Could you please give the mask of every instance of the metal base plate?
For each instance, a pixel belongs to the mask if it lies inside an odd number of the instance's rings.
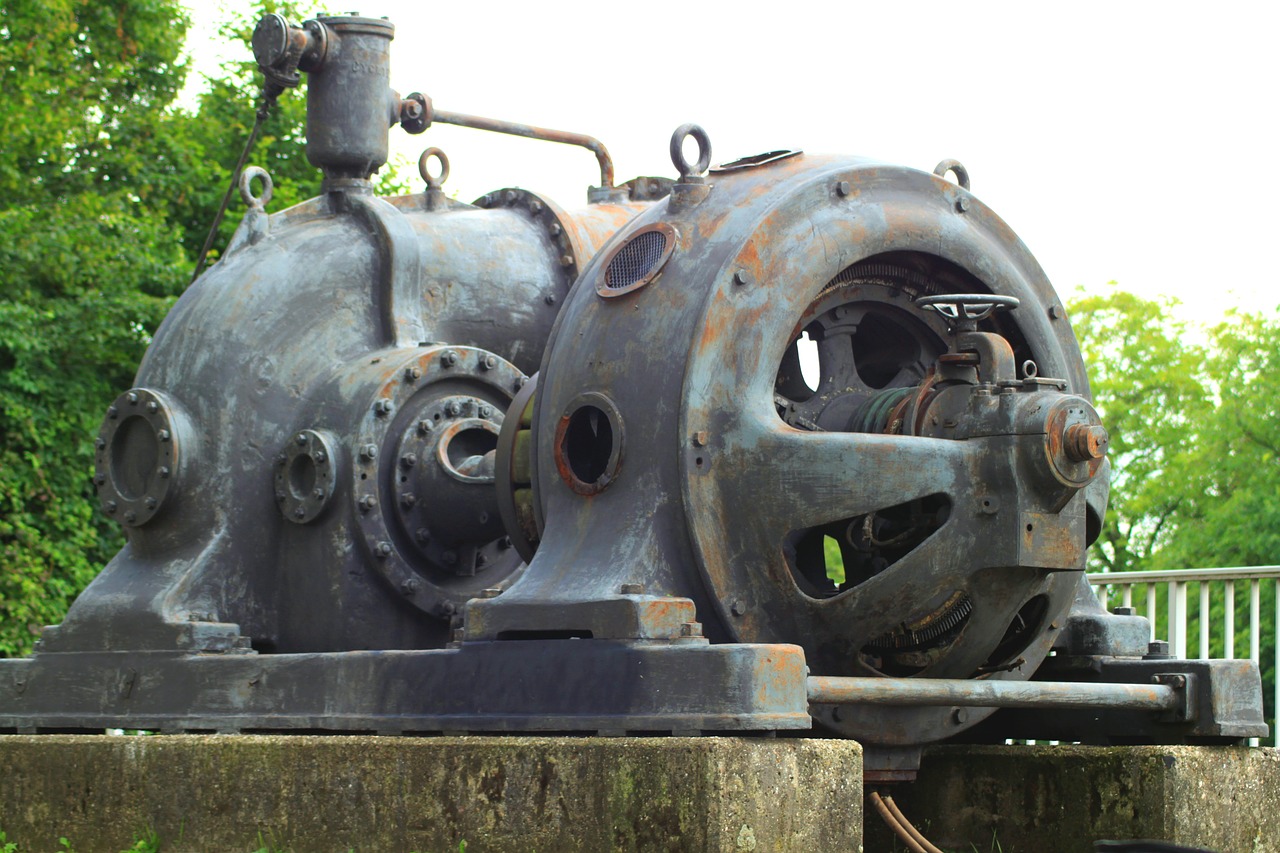
[[[173,732],[285,731],[407,733],[527,731],[612,734],[809,729],[804,658],[800,647],[783,645],[618,642],[599,640],[521,640],[468,643],[457,649],[422,651],[364,651],[303,654],[43,653],[30,659],[0,660],[0,732],[80,731],[119,728]]]

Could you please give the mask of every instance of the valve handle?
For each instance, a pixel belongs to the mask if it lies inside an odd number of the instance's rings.
[[[922,297],[916,300],[916,304],[923,308],[935,311],[942,316],[952,330],[976,328],[976,324],[996,312],[1012,310],[1020,305],[1020,300],[1015,297],[990,294],[944,294]]]

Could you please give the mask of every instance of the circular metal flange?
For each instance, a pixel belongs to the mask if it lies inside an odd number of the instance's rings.
[[[494,500],[492,478],[465,462],[472,454],[448,456],[455,441],[488,435],[495,446],[504,411],[526,378],[512,364],[483,349],[459,346],[429,346],[381,360],[376,366],[377,382],[366,399],[365,414],[358,425],[352,447],[351,493],[359,538],[375,569],[411,604],[437,617],[448,617],[482,589],[502,587],[514,579],[523,564],[504,535],[496,508],[486,509]],[[441,442],[453,474],[440,464]],[[467,420],[473,425],[450,430]]]
[[[120,395],[109,407],[95,443],[95,483],[102,508],[111,517],[127,527],[141,526],[153,519],[163,508],[172,493],[182,465],[184,422],[177,414],[174,407],[161,392],[143,388],[136,388]]]
[[[274,476],[276,501],[285,519],[298,524],[306,524],[316,519],[325,509],[334,493],[337,456],[334,440],[326,433],[305,429],[294,434],[277,457]]]
[[[617,478],[622,464],[625,435],[623,421],[616,406],[610,398],[599,392],[586,392],[575,398],[565,409],[556,426],[554,444],[554,460],[561,478],[572,491],[583,496],[594,496],[608,488]]]
[[[558,205],[547,198],[521,188],[507,188],[487,193],[471,203],[475,206],[485,209],[512,209],[521,211],[530,216],[545,232],[556,256],[555,266],[559,268],[566,288],[575,281],[586,253],[577,236],[577,230],[568,214]]]

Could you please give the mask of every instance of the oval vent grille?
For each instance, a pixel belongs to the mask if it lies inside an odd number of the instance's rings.
[[[670,254],[674,243],[674,236],[669,227],[656,227],[638,233],[615,251],[604,272],[602,287],[597,288],[602,296],[615,296],[637,289],[653,280]]]

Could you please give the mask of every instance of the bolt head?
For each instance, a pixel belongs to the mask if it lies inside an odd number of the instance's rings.
[[[401,455],[400,462],[401,466],[405,468],[411,468],[415,466],[418,460],[416,454],[411,452]]]
[[[134,392],[130,392],[127,396],[127,402],[131,405],[137,405],[139,401],[139,395]]]
[[[327,454],[321,450],[317,450],[311,455],[315,464],[324,464],[327,460]]]
[[[958,212],[966,212],[970,206],[969,198],[963,195],[957,198],[955,205]]]
[[[412,508],[416,503],[416,495],[412,493],[406,493],[401,496],[400,501],[403,507],[407,509]]]
[[[517,193],[513,190],[507,190],[504,195],[504,200],[508,203],[512,203],[516,201],[517,197]]]
[[[304,446],[309,442],[307,437],[304,433],[300,433],[295,436],[295,443],[299,446]]]
[[[95,440],[95,445],[98,450],[103,450],[106,448],[107,444],[103,438],[100,437]]]
[[[114,501],[107,501],[103,506],[105,511],[109,514],[113,514],[117,511],[118,507],[117,503]]]
[[[536,215],[541,213],[545,207],[541,201],[534,199],[530,204],[530,209],[532,213]]]
[[[461,405],[455,401],[451,401],[446,406],[446,414],[451,417],[456,417],[460,415],[461,411]]]
[[[568,254],[565,254],[560,257],[560,262],[561,266],[568,267],[574,265],[574,260],[572,256]]]
[[[320,501],[324,500],[325,496],[325,492],[322,488],[317,488],[313,490],[312,495],[313,499]]]
[[[483,357],[481,364],[482,369],[489,370],[494,369],[497,365],[497,359],[493,354],[488,354]]]
[[[100,473],[94,476],[94,481],[95,485],[100,486],[105,485],[106,481],[106,476]]]
[[[153,496],[147,496],[144,501],[144,506],[149,510],[155,510],[158,505],[157,499]]]
[[[408,578],[402,582],[400,588],[403,595],[410,596],[415,594],[419,587],[419,581],[415,578]]]
[[[128,523],[132,523],[136,522],[137,518],[136,512],[129,510],[124,513],[123,519]]]
[[[482,590],[481,590],[478,597],[484,599],[490,599],[498,597],[502,592],[502,590],[498,588],[487,588]]]
[[[154,401],[149,401],[146,406],[146,409],[149,414],[155,414],[159,411],[159,407],[158,403]]]
[[[623,583],[620,587],[620,594],[627,595],[639,595],[643,594],[645,588],[643,584],[635,583]]]
[[[161,429],[156,433],[157,439],[161,442],[167,442],[170,440],[171,436],[168,430]]]
[[[393,411],[394,406],[391,400],[383,398],[379,400],[375,403],[374,410],[375,414],[379,416],[387,416]]]
[[[108,418],[113,420],[118,418],[119,412],[118,408],[113,405],[108,408],[107,413]]]
[[[300,520],[304,518],[306,513],[304,508],[298,505],[293,511],[293,515],[295,518]]]
[[[459,357],[455,351],[450,350],[443,353],[441,357],[442,363],[447,367],[452,367],[458,363]]]
[[[836,191],[839,196],[846,197],[851,194],[851,185],[849,181],[840,181],[836,186]]]
[[[369,461],[377,457],[377,447],[373,444],[364,444],[361,449],[361,456]]]
[[[417,427],[418,432],[424,435],[430,432],[434,429],[434,425],[430,419],[423,419],[418,422]]]
[[[158,474],[161,479],[166,479],[170,477],[171,472],[169,468],[163,466],[158,469]]]
[[[431,537],[429,530],[425,528],[419,528],[415,534],[416,541],[422,544],[429,542]]]
[[[550,225],[548,230],[553,237],[558,237],[562,233],[563,229],[559,222],[552,222]]]
[[[392,544],[386,541],[380,541],[375,548],[375,554],[381,558],[387,558],[392,552]]]
[[[512,543],[510,537],[502,537],[497,540],[497,545],[500,550],[507,550],[512,547]]]
[[[421,378],[422,372],[420,367],[416,366],[410,366],[405,369],[404,374],[407,381],[414,381]]]
[[[478,410],[479,417],[486,419],[490,418],[494,412],[491,406],[483,405]]]
[[[704,447],[707,445],[709,437],[707,431],[703,430],[696,432],[693,437],[693,444],[697,447]]]
[[[547,305],[554,305],[556,301],[555,294],[549,293],[544,296],[544,303]]]
[[[732,615],[740,617],[744,615],[747,611],[747,605],[741,600],[735,600],[731,606],[731,611]]]
[[[753,277],[749,270],[742,269],[735,271],[733,278],[734,285],[743,286],[750,285],[753,281]]]

